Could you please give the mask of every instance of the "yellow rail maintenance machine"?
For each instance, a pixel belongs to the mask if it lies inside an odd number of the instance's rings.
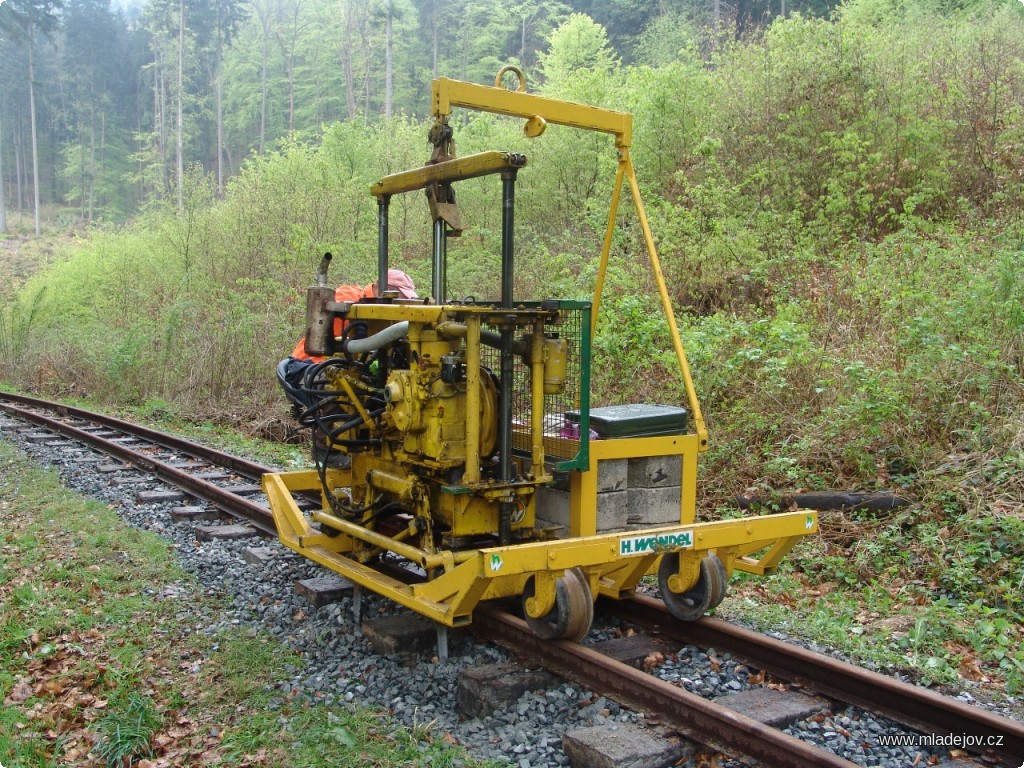
[[[384,177],[370,188],[378,203],[378,298],[353,303],[337,302],[326,282],[326,258],[307,298],[307,351],[327,358],[307,372],[304,386],[314,403],[304,415],[328,450],[314,470],[265,475],[263,481],[282,543],[310,559],[439,623],[439,630],[468,624],[479,601],[520,596],[526,621],[538,637],[581,639],[590,628],[596,595],[628,599],[645,573],[657,572],[663,600],[676,618],[695,621],[723,599],[731,572],[769,573],[802,536],[817,532],[817,515],[805,511],[705,522],[695,521],[698,454],[707,448],[707,434],[630,157],[632,115],[527,93],[522,73],[507,66],[491,87],[444,79],[433,81],[433,156],[426,166]],[[456,106],[525,119],[525,135],[539,138],[549,123],[611,134],[619,158],[592,302],[550,299],[527,301],[513,295],[514,184],[526,157],[498,150],[455,158],[449,117]],[[629,186],[688,399],[687,408],[646,405],[590,409],[590,350],[624,181]],[[452,185],[484,174],[500,176],[503,197],[501,301],[450,301],[446,295],[447,237],[461,229]],[[434,221],[431,298],[409,300],[387,291],[389,202],[394,195],[425,189]],[[311,494],[320,495],[319,510],[303,511]],[[517,89],[502,88],[504,75],[518,77]],[[345,327],[340,337],[333,330],[339,318]]]

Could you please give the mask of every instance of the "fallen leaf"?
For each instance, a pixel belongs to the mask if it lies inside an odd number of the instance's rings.
[[[15,686],[9,695],[5,698],[3,703],[8,706],[23,702],[29,698],[32,694],[31,688],[25,680],[20,680]]]
[[[665,660],[665,656],[661,653],[656,651],[649,654],[642,662],[642,666],[645,671],[650,671],[661,665]]]

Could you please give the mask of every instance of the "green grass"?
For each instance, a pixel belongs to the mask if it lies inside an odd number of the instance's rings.
[[[873,573],[855,553],[852,557],[834,553],[821,538],[802,542],[776,574],[765,579],[737,576],[730,588],[730,594],[717,611],[720,618],[745,620],[761,628],[772,628],[840,650],[857,662],[883,670],[904,671],[923,684],[938,684],[960,690],[969,689],[979,698],[1001,699],[1000,693],[1016,694],[1024,689],[1024,619],[1019,602],[1001,602],[952,591],[938,580],[904,578],[921,564],[902,561],[894,555],[880,555],[875,565],[887,564],[885,573]],[[869,540],[873,546],[880,536]]]
[[[181,602],[157,597],[165,585],[191,583],[191,578],[179,569],[170,546],[159,537],[127,527],[107,505],[82,499],[63,488],[54,473],[33,468],[27,459],[4,442],[0,447],[0,764],[22,768],[53,766],[132,766],[148,759],[167,766],[478,766],[430,726],[402,729],[378,711],[314,705],[276,693],[275,684],[286,678],[285,668],[301,667],[301,659],[269,637],[242,627],[210,637],[184,631],[180,621]],[[217,612],[219,604],[197,587],[188,599],[199,613]]]

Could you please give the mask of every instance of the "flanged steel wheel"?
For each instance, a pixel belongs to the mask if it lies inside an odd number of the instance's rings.
[[[709,554],[702,559],[700,569],[700,577],[693,587],[682,593],[673,593],[668,586],[668,579],[679,571],[679,552],[673,552],[663,556],[658,571],[659,586],[664,603],[673,616],[684,621],[695,621],[700,618],[709,610],[720,604],[726,593],[728,577],[724,564],[715,554]]]
[[[544,640],[563,639],[579,641],[587,634],[593,621],[594,605],[588,580],[579,568],[565,570],[564,576],[556,580],[556,594],[555,605],[548,614],[541,618],[532,618],[525,610],[526,601],[533,596],[535,591],[534,580],[530,579],[524,589],[522,596],[525,620],[533,633]]]

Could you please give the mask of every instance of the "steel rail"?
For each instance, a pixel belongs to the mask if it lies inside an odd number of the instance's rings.
[[[731,755],[741,755],[778,768],[850,768],[856,764],[757,721],[601,654],[591,648],[573,642],[542,640],[534,635],[523,620],[484,604],[474,612],[474,630],[488,640],[541,662],[545,668],[575,680],[582,685],[632,707],[655,713],[672,727],[694,741]]]
[[[671,616],[661,601],[636,594],[632,600],[604,602],[604,607],[618,617],[648,628],[657,628],[661,636],[678,642],[725,651],[781,679],[796,682],[831,699],[857,706],[927,734],[966,735],[983,738],[991,747],[967,749],[1006,761],[1016,768],[1024,758],[1024,724],[934,692],[716,619],[706,617],[696,622],[679,622]]]
[[[172,450],[179,450],[196,458],[206,460],[256,480],[273,469],[255,462],[213,449],[186,439],[167,434],[113,417],[75,407],[18,394],[0,392],[0,407],[5,409],[2,400],[45,409],[61,414],[90,421],[140,437]]]
[[[62,416],[68,415],[117,429],[125,434],[143,438],[155,444],[246,475],[258,477],[263,472],[255,473],[254,468],[270,471],[255,463],[178,438],[113,418],[70,407],[29,398],[1,393],[0,398],[0,409],[23,420],[54,430],[146,470],[233,515],[244,519],[261,531],[274,537],[277,533],[272,514],[268,508],[199,477],[121,444],[108,440],[55,418],[2,402],[3,399],[15,399],[40,408],[49,408]]]

